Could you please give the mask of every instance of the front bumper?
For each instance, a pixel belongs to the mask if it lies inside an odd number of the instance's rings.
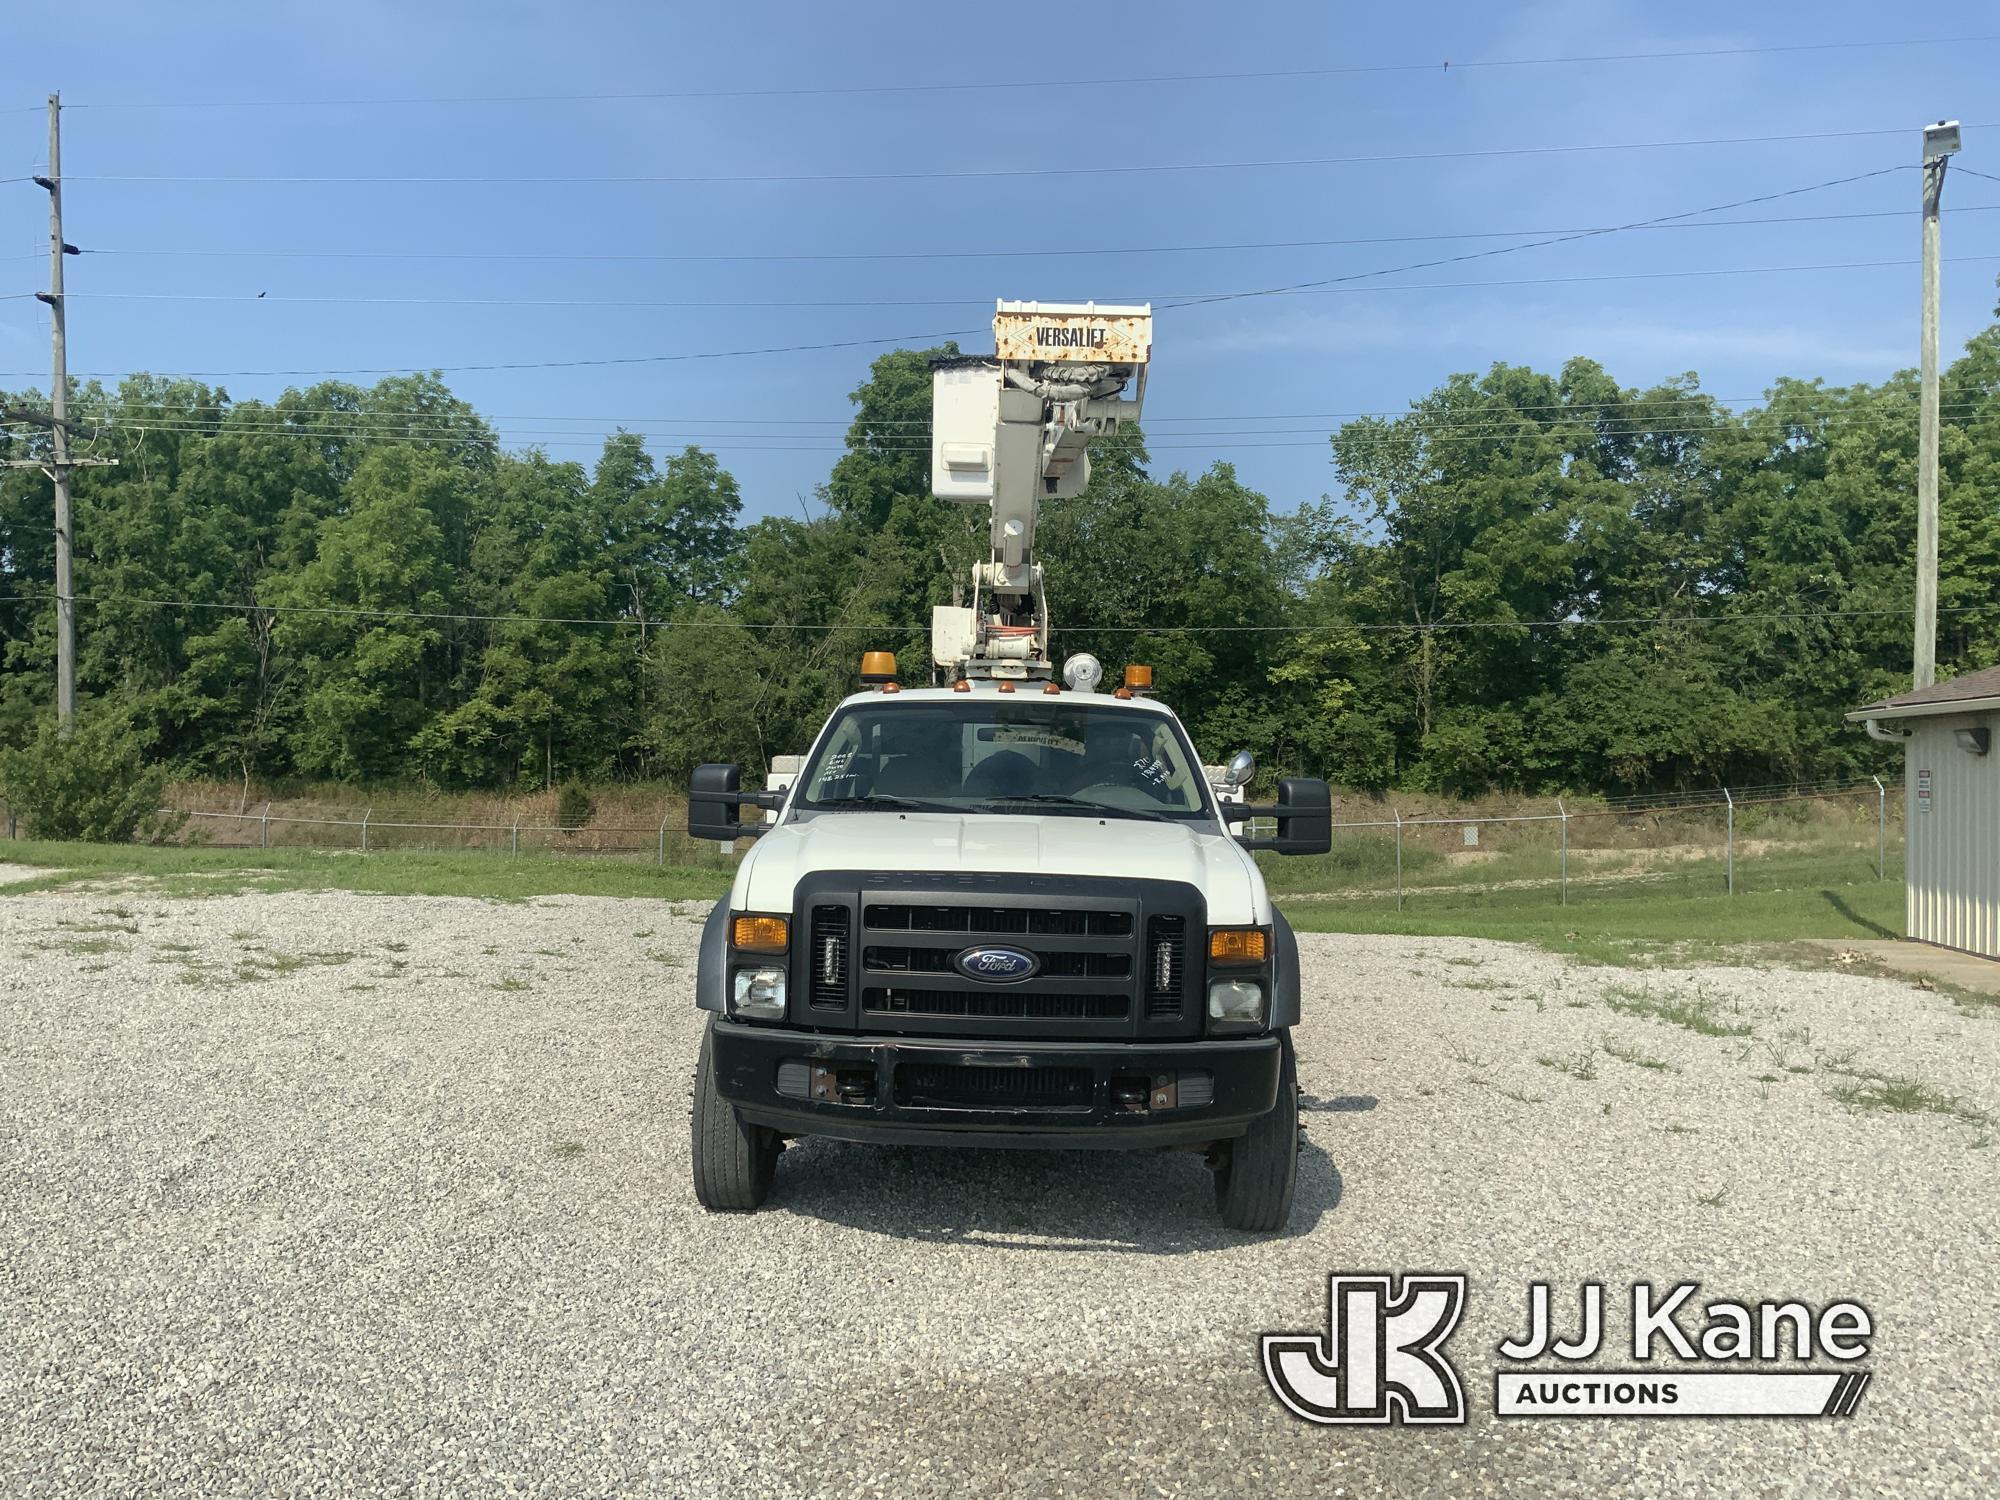
[[[863,1142],[1021,1147],[1146,1148],[1195,1144],[1242,1135],[1251,1121],[1275,1107],[1280,1048],[1276,1036],[1180,1043],[972,1041],[905,1037],[862,1039],[716,1020],[711,1022],[716,1087],[744,1119],[792,1135],[816,1135]],[[969,1092],[1019,1093],[1029,1102],[937,1102],[936,1080],[957,1077],[979,1080]],[[1036,1099],[1031,1089],[1008,1090],[1006,1082],[1061,1078],[1065,1102]],[[801,1074],[812,1081],[800,1098]],[[780,1092],[781,1068],[790,1092]],[[1180,1104],[1182,1092],[1198,1102]]]

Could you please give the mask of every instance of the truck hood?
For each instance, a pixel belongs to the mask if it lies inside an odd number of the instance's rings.
[[[934,871],[1180,880],[1204,892],[1211,924],[1263,924],[1271,919],[1261,874],[1234,839],[1174,823],[1086,817],[866,813],[823,813],[804,822],[775,825],[746,855],[731,893],[734,910],[790,912],[795,884],[808,873],[832,870],[915,872]]]

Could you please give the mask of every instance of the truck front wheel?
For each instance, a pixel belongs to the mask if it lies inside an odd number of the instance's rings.
[[[729,1101],[721,1096],[715,1086],[711,1036],[705,1029],[697,1064],[691,1125],[693,1183],[698,1200],[709,1211],[749,1211],[758,1208],[768,1196],[782,1142],[776,1133],[741,1119]]]
[[[1284,1227],[1289,1220],[1295,1189],[1299,1131],[1295,1056],[1289,1033],[1280,1033],[1280,1069],[1276,1104],[1269,1113],[1252,1121],[1245,1135],[1223,1144],[1215,1172],[1215,1190],[1221,1218],[1232,1229],[1265,1233]]]

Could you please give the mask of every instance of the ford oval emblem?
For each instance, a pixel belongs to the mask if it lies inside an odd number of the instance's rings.
[[[1033,954],[1015,948],[999,946],[984,946],[963,950],[956,956],[955,965],[961,973],[970,978],[991,983],[1002,983],[1027,979],[1037,971],[1040,963]]]

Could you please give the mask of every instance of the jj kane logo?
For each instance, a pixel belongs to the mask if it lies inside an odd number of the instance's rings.
[[[1498,1344],[1494,1412],[1499,1417],[1598,1416],[1848,1416],[1856,1410],[1872,1376],[1865,1369],[1800,1370],[1796,1364],[1823,1359],[1850,1365],[1868,1355],[1874,1325],[1866,1308],[1847,1300],[1818,1309],[1799,1301],[1706,1302],[1692,1323],[1699,1283],[1686,1282],[1661,1290],[1643,1281],[1630,1287],[1630,1356],[1640,1369],[1567,1368],[1597,1358],[1607,1346],[1604,1286],[1585,1282],[1578,1295],[1579,1319],[1573,1337],[1558,1334],[1549,1284],[1530,1283],[1525,1333]],[[1411,1273],[1396,1281],[1387,1274],[1331,1275],[1326,1334],[1266,1334],[1260,1342],[1264,1373],[1279,1401],[1298,1417],[1319,1424],[1462,1424],[1467,1418],[1461,1375],[1443,1349],[1464,1311],[1468,1280],[1463,1274]],[[1507,1368],[1551,1360],[1556,1368]],[[1726,1368],[1686,1369],[1697,1359]]]
[[[1281,1402],[1298,1417],[1322,1424],[1457,1424],[1465,1421],[1465,1397],[1457,1370],[1441,1350],[1463,1312],[1467,1279],[1462,1275],[1404,1275],[1397,1290],[1387,1274],[1331,1275],[1327,1337],[1276,1333],[1262,1338],[1264,1373]]]

